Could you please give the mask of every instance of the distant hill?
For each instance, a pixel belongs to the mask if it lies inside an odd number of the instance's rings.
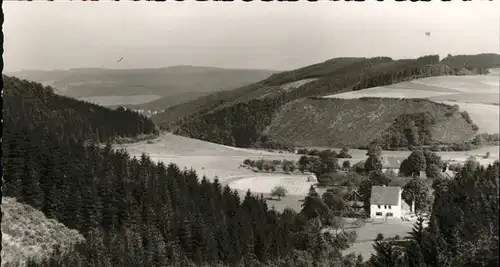
[[[460,69],[461,68],[483,71],[490,68],[496,68],[500,67],[500,55],[491,53],[483,53],[485,54],[471,55],[449,55],[440,62],[444,63],[452,68]]]
[[[59,267],[88,266],[145,267],[162,266],[292,266],[303,258],[307,259],[306,267],[317,261],[312,254],[312,246],[295,242],[295,236],[321,236],[321,228],[306,227],[309,219],[307,213],[297,213],[289,209],[279,213],[267,205],[265,199],[249,192],[244,196],[215,179],[198,176],[194,170],[182,170],[174,164],[158,162],[144,153],[132,159],[126,150],[114,150],[111,144],[101,145],[104,141],[154,132],[154,126],[149,119],[124,109],[113,110],[55,94],[50,87],[11,77],[2,77],[5,81],[4,98],[4,129],[2,139],[2,194],[8,205],[2,204],[2,266]],[[335,255],[321,259],[319,265],[328,266],[354,258],[354,254],[343,257],[341,250],[352,242],[342,237],[352,235],[348,232],[339,232],[343,239],[339,239],[344,245],[340,248],[329,245],[316,251],[322,255],[336,251]],[[58,249],[50,251],[53,244],[61,245]],[[93,140],[100,143],[84,141]]]
[[[185,136],[234,146],[276,146],[273,142],[290,141],[295,144],[307,143],[309,138],[285,140],[286,136],[279,137],[273,134],[273,129],[279,132],[291,130],[298,121],[276,120],[278,114],[294,103],[291,107],[305,112],[295,114],[298,118],[311,115],[309,125],[300,133],[305,136],[314,135],[312,131],[319,131],[328,136],[328,125],[339,119],[337,114],[332,114],[325,117],[317,117],[303,111],[308,108],[315,110],[320,108],[321,103],[334,103],[334,101],[327,102],[303,100],[307,98],[318,97],[386,85],[428,77],[448,75],[462,75],[463,68],[449,66],[445,60],[441,61],[438,56],[431,55],[413,59],[394,60],[388,57],[360,58],[337,58],[295,70],[275,74],[266,79],[256,83],[229,91],[215,93],[167,109],[162,113],[153,116],[152,120],[163,128]],[[398,108],[393,112],[383,111],[382,117],[389,113],[393,121],[397,116],[419,112],[431,104],[417,100],[391,100],[395,101],[404,101],[399,104],[391,104]],[[495,66],[498,55],[494,54],[490,55],[469,55],[467,60],[480,62],[477,68],[468,68],[469,74],[481,74],[484,70]],[[364,108],[357,106],[359,100],[344,100],[342,110],[335,109],[331,112],[342,112],[346,114],[362,114]],[[432,108],[436,113],[431,116],[442,119],[441,123],[451,125],[450,121],[460,118],[443,116],[447,108]],[[343,138],[350,134],[346,132],[336,140],[320,138],[315,141],[317,145],[344,144]],[[388,118],[373,122],[370,127],[382,130],[392,123]],[[474,131],[466,130],[458,134],[455,141],[465,141],[470,139]],[[354,146],[364,146],[368,140],[359,139],[355,142],[344,141]],[[404,109],[402,103],[415,106],[411,109]],[[373,112],[372,108],[365,107],[367,112]],[[360,128],[352,131],[361,131],[365,128]],[[342,122],[347,123],[348,119],[344,118]],[[472,123],[465,128],[471,129]],[[270,129],[269,135],[265,132]]]
[[[186,93],[181,93],[173,95],[168,96],[164,96],[158,99],[145,103],[132,105],[132,104],[125,105],[121,105],[107,106],[111,108],[116,108],[120,106],[123,106],[127,108],[139,110],[139,109],[146,110],[163,110],[175,106],[195,100],[201,97],[206,96],[210,94],[210,92],[184,92]]]
[[[268,77],[278,71],[245,69],[229,69],[210,67],[188,66],[174,66],[162,68],[129,69],[79,68],[75,69],[46,71],[36,70],[26,70],[10,73],[10,75],[39,82],[54,87],[57,93],[73,97],[132,95],[146,95],[171,96],[183,93],[202,93],[228,90],[250,84]]]

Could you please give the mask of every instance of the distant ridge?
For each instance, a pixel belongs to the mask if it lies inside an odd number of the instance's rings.
[[[9,73],[9,75],[42,83],[54,87],[57,92],[63,95],[79,98],[83,97],[106,96],[156,95],[160,97],[177,95],[183,93],[210,93],[222,90],[228,90],[250,84],[266,78],[279,71],[244,69],[230,69],[215,67],[180,65],[158,68],[117,69],[99,68],[74,68],[66,70],[55,70],[51,71],[39,70],[27,70]]]
[[[336,58],[294,70],[277,73],[256,83],[229,91],[219,92],[200,97],[195,100],[167,108],[165,112],[152,116],[153,120],[162,127],[181,135],[223,144],[244,147],[252,146],[269,147],[296,145],[308,145],[323,146],[344,144],[354,147],[362,147],[378,138],[391,124],[399,116],[405,120],[425,120],[430,119],[420,131],[429,132],[433,126],[443,131],[444,136],[437,137],[437,133],[424,141],[430,144],[437,142],[469,142],[478,128],[470,119],[462,120],[457,110],[450,111],[446,106],[434,105],[428,101],[413,99],[391,100],[391,106],[399,107],[398,101],[415,107],[411,109],[398,108],[396,113],[385,110],[378,110],[376,102],[366,106],[367,110],[358,104],[365,103],[369,100],[319,101],[324,96],[380,86],[385,86],[421,78],[449,75],[484,74],[500,63],[500,55],[496,54],[469,55],[449,56],[441,60],[437,54],[411,59],[403,59],[395,60],[389,57],[376,57],[370,58],[350,57]],[[351,124],[346,114],[361,114],[365,112],[374,112],[373,116],[380,116],[380,120],[369,121],[369,129],[377,129],[377,134],[362,129],[361,125]],[[451,120],[464,127],[451,138],[446,129],[453,129]],[[433,106],[431,114],[420,114],[423,107]],[[337,134],[331,127],[353,128]],[[337,102],[342,104],[343,110],[322,105],[336,105]],[[357,134],[364,135],[354,139],[347,139]],[[396,127],[398,132],[406,126],[400,125]],[[299,132],[297,127],[301,128],[299,137],[294,135]],[[326,113],[316,114],[319,109]],[[293,116],[287,114],[284,110],[288,110]],[[331,126],[337,121],[342,123]],[[415,112],[420,113],[412,117]],[[302,119],[308,117],[307,122]]]

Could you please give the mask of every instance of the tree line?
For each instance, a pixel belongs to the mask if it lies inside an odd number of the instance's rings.
[[[40,210],[49,218],[56,219],[72,229],[78,230],[85,237],[86,241],[70,249],[55,247],[53,257],[43,261],[30,260],[27,266],[273,266],[327,266],[332,265],[359,266],[356,257],[343,257],[341,251],[349,246],[353,239],[346,233],[333,236],[321,232],[322,226],[302,213],[287,209],[281,213],[268,207],[264,199],[249,192],[244,196],[215,180],[211,181],[190,170],[181,170],[174,164],[155,163],[149,157],[131,158],[126,151],[112,149],[111,141],[117,136],[133,136],[155,131],[154,125],[146,118],[134,113],[97,108],[89,114],[94,105],[52,95],[50,91],[38,84],[11,78],[6,85],[6,109],[4,113],[3,160],[3,178],[2,195],[15,198]],[[95,117],[106,116],[111,120],[105,122]],[[29,102],[24,96],[32,94]],[[96,141],[107,142],[104,146]]]
[[[375,86],[392,84],[413,79],[432,76],[449,75],[455,75],[453,69],[439,64],[439,56],[431,55],[416,59],[395,61],[384,57],[365,59],[346,59],[349,64],[331,65],[326,62],[313,67],[298,70],[302,78],[316,78],[318,79],[288,91],[276,90],[276,92],[261,98],[256,98],[246,101],[235,101],[233,105],[227,105],[226,101],[222,100],[211,109],[199,111],[176,122],[176,126],[168,126],[177,134],[221,144],[242,147],[280,148],[291,148],[293,144],[278,144],[268,138],[264,130],[270,124],[275,113],[285,104],[294,100],[309,97],[314,97],[354,90],[359,90]],[[427,128],[431,124],[426,124],[409,134],[400,133],[405,140],[389,140],[391,146],[406,146],[412,143],[426,143],[429,138]],[[275,75],[250,89],[256,90],[266,84],[276,86],[273,78],[281,81],[287,80],[291,77],[288,72],[281,75]],[[321,70],[321,66],[333,72],[333,75],[327,75]],[[420,119],[414,122],[418,128]],[[242,94],[249,93],[246,89]],[[419,136],[414,135],[418,131]],[[424,116],[422,120],[428,119]]]

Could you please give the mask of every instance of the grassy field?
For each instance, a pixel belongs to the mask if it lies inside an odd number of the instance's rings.
[[[125,148],[133,156],[140,156],[142,152],[146,154],[156,161],[162,161],[166,163],[176,163],[179,167],[193,168],[200,175],[205,175],[211,179],[217,175],[222,182],[227,179],[231,179],[235,177],[253,175],[252,171],[242,167],[239,167],[245,159],[249,159],[256,160],[260,159],[275,160],[298,160],[300,155],[256,150],[230,147],[175,135],[168,133],[164,133],[158,138],[152,141],[146,141],[130,144],[117,145],[116,148]]]
[[[315,184],[317,182],[307,182],[307,175],[265,175],[261,176],[257,176],[247,177],[242,178],[228,184],[233,188],[245,191],[249,189],[256,193],[264,193],[269,194],[275,186],[284,186],[287,190],[288,194],[302,196],[306,195],[311,185]]]
[[[24,266],[26,259],[31,258],[39,260],[46,257],[51,253],[53,245],[59,244],[63,251],[67,248],[71,248],[74,244],[84,240],[82,236],[75,230],[71,230],[62,224],[52,219],[47,219],[43,213],[27,205],[19,203],[15,199],[4,197],[1,204],[3,216],[1,224],[2,230],[2,239],[1,266]]]
[[[116,145],[115,148],[125,148],[130,155],[139,157],[143,152],[156,161],[162,161],[166,164],[175,163],[181,168],[193,168],[200,175],[205,175],[211,180],[217,175],[222,183],[229,184],[244,193],[247,189],[267,195],[276,184],[284,185],[294,197],[280,201],[279,206],[283,206],[285,202],[295,201],[303,197],[311,184],[306,181],[306,177],[297,173],[293,175],[257,173],[240,166],[245,159],[286,160],[298,160],[301,155],[286,153],[271,152],[263,150],[237,148],[174,135],[170,133],[164,133],[153,141],[145,141],[129,144]],[[499,146],[492,146],[464,152],[436,152],[444,160],[462,162],[475,155],[482,164],[488,164],[499,158]],[[348,160],[353,164],[366,159],[366,150],[350,149],[349,153],[354,157]],[[383,151],[383,156],[402,160],[410,156],[410,151]],[[340,149],[333,147],[310,147],[320,149]],[[480,158],[490,151],[491,157],[487,159]]]
[[[492,133],[498,133],[500,125],[499,122],[499,110],[498,106],[500,99],[499,81],[498,69],[494,69],[489,75],[461,76],[450,76],[432,77],[386,86],[377,87],[356,91],[326,96],[326,98],[354,99],[364,97],[406,98],[427,98],[433,101],[450,105],[458,105],[460,109],[468,112],[473,122],[479,126],[479,132]]]

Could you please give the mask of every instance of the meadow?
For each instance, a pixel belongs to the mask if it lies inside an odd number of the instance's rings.
[[[245,159],[256,160],[260,159],[269,160],[291,160],[298,161],[301,155],[283,152],[241,148],[226,146],[180,136],[169,133],[163,133],[157,139],[128,144],[115,145],[116,148],[126,149],[131,156],[139,157],[143,153],[150,156],[153,161],[161,161],[166,164],[175,163],[181,168],[193,169],[200,175],[206,175],[210,180],[217,176],[221,182],[241,191],[245,192],[249,189],[253,192],[268,195],[274,186],[281,185],[285,187],[290,195],[303,198],[312,183],[307,181],[307,175],[303,175],[297,172],[292,175],[288,175],[281,173],[255,173],[248,169],[240,166]],[[491,146],[469,151],[458,151],[436,152],[442,159],[448,161],[463,162],[473,155],[482,164],[488,164],[499,158],[499,146]],[[352,157],[349,161],[353,164],[366,159],[366,150],[350,149],[349,153]],[[411,151],[383,151],[383,157],[389,157],[402,160],[410,155]],[[333,149],[339,152],[340,148],[322,147],[311,147],[318,149]],[[490,151],[490,156],[487,160],[481,157]]]

